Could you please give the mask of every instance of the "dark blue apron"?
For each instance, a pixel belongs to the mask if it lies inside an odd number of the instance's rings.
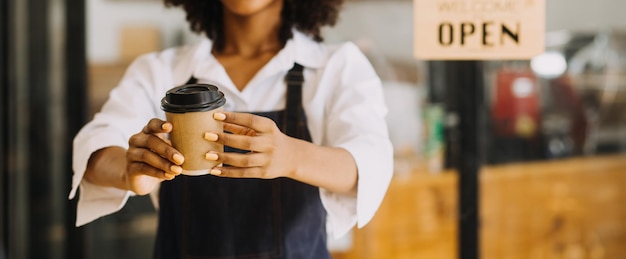
[[[320,200],[318,187],[311,186],[288,178],[280,178],[268,180],[223,178],[209,175],[203,176],[189,176],[181,175],[170,181],[165,181],[161,184],[159,196],[159,220],[154,255],[156,259],[199,258],[233,259],[238,258],[330,258],[326,243],[326,213]],[[287,103],[284,111],[254,113],[271,119],[288,135],[311,142],[301,101],[301,90],[303,81],[302,66],[295,64],[286,76],[287,90]],[[226,151],[238,151],[226,146]],[[195,78],[191,77],[190,83],[195,82]]]

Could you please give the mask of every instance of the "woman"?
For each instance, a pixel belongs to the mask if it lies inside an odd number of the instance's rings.
[[[354,44],[328,45],[321,43],[320,26],[334,24],[341,1],[255,0],[165,0],[166,4],[184,7],[192,29],[208,37],[196,45],[179,47],[145,55],[135,60],[100,112],[77,135],[74,142],[74,181],[71,198],[79,185],[82,189],[77,212],[77,225],[85,224],[99,217],[119,210],[131,194],[150,195],[158,201],[159,221],[154,258],[329,258],[326,242],[326,232],[340,238],[356,224],[361,227],[372,218],[384,196],[392,173],[392,151],[384,118],[386,112],[380,81],[365,57]],[[206,158],[228,165],[211,169],[211,175],[196,177],[180,175],[185,157],[170,145],[166,135],[173,129],[159,108],[160,100],[169,88],[191,82],[216,84],[226,96],[225,112],[216,114],[215,119],[224,121],[224,129],[233,133],[207,132],[204,139],[229,146],[225,152],[208,152]],[[285,114],[296,114],[295,119],[286,119]],[[233,148],[252,152],[233,152]]]

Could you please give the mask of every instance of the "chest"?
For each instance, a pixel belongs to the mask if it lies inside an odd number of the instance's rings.
[[[248,84],[261,69],[271,60],[275,53],[263,53],[258,55],[248,57],[236,55],[216,55],[217,59],[223,67],[231,81],[239,91],[243,91]]]

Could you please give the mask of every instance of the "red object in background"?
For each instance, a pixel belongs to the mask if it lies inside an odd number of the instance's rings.
[[[516,137],[531,138],[536,136],[539,133],[541,109],[537,77],[533,74],[531,70],[516,70],[504,69],[497,72],[496,76],[495,93],[495,99],[491,111],[496,135],[503,137]]]

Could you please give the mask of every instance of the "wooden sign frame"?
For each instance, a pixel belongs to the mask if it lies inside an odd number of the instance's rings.
[[[414,0],[414,54],[416,58],[428,60],[486,60],[509,59],[529,59],[543,52],[545,48],[545,22],[546,4],[545,0]]]

